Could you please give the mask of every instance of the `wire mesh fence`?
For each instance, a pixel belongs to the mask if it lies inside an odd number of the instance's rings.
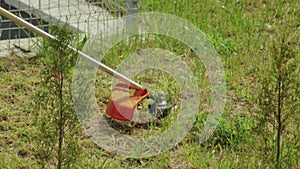
[[[138,0],[0,0],[0,6],[8,10],[18,16],[48,32],[50,23],[53,24],[63,24],[67,23],[70,29],[80,32],[83,32],[89,36],[94,35],[100,32],[108,34],[119,26],[120,17],[137,12],[139,7]],[[32,39],[35,35],[4,17],[0,15],[0,43],[2,40],[2,49],[4,44],[5,48],[10,48],[14,46],[22,46],[26,48],[30,48]]]

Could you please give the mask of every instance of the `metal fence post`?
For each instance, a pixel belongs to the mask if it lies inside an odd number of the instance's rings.
[[[126,6],[127,10],[126,13],[127,17],[126,22],[126,30],[129,34],[133,34],[132,33],[137,31],[138,29],[137,24],[137,20],[136,16],[132,16],[132,14],[138,13],[139,10],[138,5],[138,0],[126,0]]]

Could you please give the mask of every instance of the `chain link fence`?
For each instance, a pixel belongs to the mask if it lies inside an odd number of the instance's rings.
[[[63,24],[67,23],[70,29],[80,32],[84,32],[87,36],[92,36],[100,32],[107,34],[114,31],[119,26],[124,24],[119,24],[120,17],[138,12],[139,6],[138,0],[0,0],[0,6],[10,11],[18,16],[48,32],[50,23],[53,24]],[[10,49],[17,46],[28,49],[30,49],[32,39],[34,38],[34,34],[21,27],[4,17],[0,15],[0,51],[4,49]],[[125,25],[132,25],[133,20],[129,19]]]

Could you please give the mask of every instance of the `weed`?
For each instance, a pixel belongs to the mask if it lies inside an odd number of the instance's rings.
[[[235,117],[230,117],[229,115],[223,114],[223,117],[220,119],[219,124],[217,128],[212,137],[213,143],[214,141],[216,145],[220,144],[222,146],[228,146],[235,147],[241,143],[245,142],[251,135],[252,124],[251,120],[246,117],[245,117],[238,115]]]

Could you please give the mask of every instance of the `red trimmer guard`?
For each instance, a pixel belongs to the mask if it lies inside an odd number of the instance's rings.
[[[130,121],[133,119],[134,111],[138,103],[139,103],[145,99],[150,93],[146,90],[141,88],[137,88],[133,86],[126,84],[122,83],[118,83],[114,88],[106,110],[106,113],[113,118],[122,121]],[[130,96],[130,93],[133,93],[133,96]]]

